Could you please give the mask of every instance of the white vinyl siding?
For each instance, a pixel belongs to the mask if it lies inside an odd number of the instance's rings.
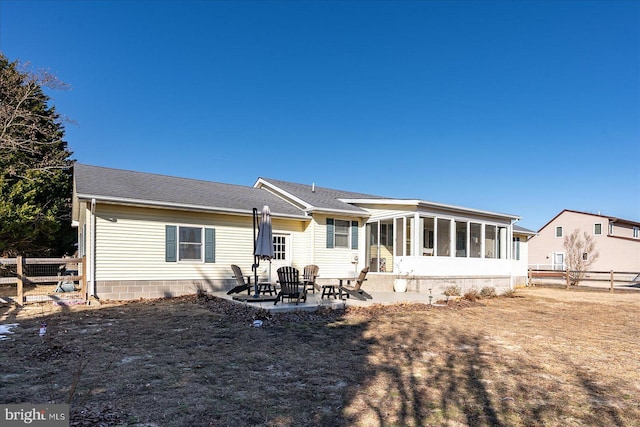
[[[117,207],[110,205],[97,205],[96,280],[100,281],[115,280],[151,280],[155,281],[172,280],[194,280],[194,288],[199,280],[232,279],[231,264],[238,264],[243,271],[250,272],[253,261],[253,229],[251,216],[198,213],[130,207]],[[191,262],[165,262],[165,229],[166,225],[203,227],[215,229],[215,263]],[[292,234],[292,254],[303,254],[311,252],[304,244],[309,240],[303,237],[304,222],[292,220],[281,220],[274,218],[273,223],[274,232],[283,231]]]
[[[253,257],[251,218],[215,215],[194,214],[136,208],[125,208],[114,210],[101,206],[97,213],[97,263],[96,268],[97,280],[179,280],[211,278],[231,278],[230,265],[236,263],[250,269]],[[215,227],[217,244],[216,264],[192,263],[166,263],[165,258],[165,224],[190,223],[200,226]]]
[[[313,238],[315,242],[315,264],[320,265],[319,280],[321,282],[329,278],[352,276],[356,270],[364,267],[364,256],[360,256],[359,250],[355,249],[335,247],[331,248],[326,248],[327,227],[326,222],[327,216],[318,215],[314,215],[313,234]],[[364,248],[365,243],[364,238],[366,234],[362,225],[362,221],[359,221],[360,227],[358,235],[358,248]],[[355,265],[351,262],[354,255],[359,257],[359,264]],[[353,217],[353,221],[358,220]],[[348,218],[340,218],[345,220]],[[332,216],[329,218],[336,218]]]

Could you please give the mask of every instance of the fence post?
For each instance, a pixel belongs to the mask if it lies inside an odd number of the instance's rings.
[[[613,293],[614,291],[614,273],[612,269],[610,272],[610,292]]]
[[[566,289],[568,290],[570,287],[570,279],[569,268],[567,268],[565,272],[566,278]]]
[[[16,256],[16,264],[17,286],[17,301],[20,306],[22,306],[24,301],[23,286],[23,279],[24,275],[23,266],[23,260],[22,256]]]

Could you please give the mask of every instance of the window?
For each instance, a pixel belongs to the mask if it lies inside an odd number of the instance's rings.
[[[402,256],[406,255],[403,252],[405,247],[404,245],[405,235],[404,218],[394,218],[396,231],[395,236],[395,256]]]
[[[380,225],[380,244],[384,246],[392,246],[393,244],[393,231],[392,224],[388,224],[382,223]]]
[[[473,258],[481,258],[482,254],[482,224],[476,223],[470,223],[470,256]]]
[[[640,227],[633,227],[633,238],[639,238],[640,236]]]
[[[520,260],[520,246],[521,242],[520,237],[513,237],[513,259],[516,260]]]
[[[437,256],[450,256],[451,252],[451,220],[447,219],[437,219]]]
[[[80,230],[80,233],[78,243],[79,243],[78,252],[79,256],[82,257],[86,255],[86,228],[87,224],[85,222]]]
[[[601,223],[597,223],[595,224],[594,225],[594,235],[601,235],[602,233],[602,225]]]
[[[614,233],[614,226],[613,222],[609,222],[609,232],[608,230],[609,235],[613,235]]]
[[[587,261],[588,259],[588,253],[586,252],[585,251],[582,255],[582,257],[583,261]]]
[[[181,227],[179,229],[179,249],[178,258],[180,261],[187,260],[195,260],[200,261],[202,258],[202,229],[193,227]]]
[[[497,258],[502,259],[507,259],[508,240],[507,239],[507,228],[505,227],[497,226],[496,241]]]
[[[467,257],[467,222],[455,221],[456,235],[456,251],[455,253],[456,257]]]
[[[281,235],[273,235],[274,260],[286,260],[286,237]]]
[[[555,236],[558,238],[563,237],[563,227],[561,226],[557,226],[555,230]]]
[[[412,240],[414,225],[414,217],[410,217],[405,219],[405,224],[406,228],[405,235],[406,248],[405,255],[413,255],[413,238]]]
[[[339,248],[340,247],[345,248],[349,248],[349,229],[350,225],[349,221],[341,220],[335,220],[335,229],[334,233],[335,239],[335,247]]]
[[[352,221],[327,218],[326,223],[326,248],[343,248],[358,249],[358,228],[359,226],[358,221]]]
[[[497,234],[497,227],[493,225],[485,225],[485,258],[497,258],[498,254],[496,232]]]
[[[165,258],[166,262],[186,261],[215,262],[215,229],[189,226],[183,226],[167,225],[165,232]]]
[[[422,235],[423,245],[422,254],[432,256],[434,255],[434,249],[435,225],[434,218],[430,218],[426,217],[428,218],[423,218],[423,226]]]

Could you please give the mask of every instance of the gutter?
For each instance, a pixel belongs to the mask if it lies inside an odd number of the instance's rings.
[[[428,209],[439,209],[455,213],[462,213],[498,218],[508,219],[512,221],[521,219],[519,216],[510,214],[489,211],[478,209],[440,203],[424,201],[417,199],[338,199],[343,202],[354,205],[375,205],[400,206],[405,205]]]
[[[136,199],[132,199],[112,197],[104,197],[93,195],[83,195],[79,194],[77,198],[84,200],[90,200],[95,201],[97,197],[101,202],[119,205],[138,207],[152,207],[162,209],[170,209],[194,212],[194,211],[210,213],[231,214],[252,216],[253,212],[248,210],[227,208],[211,208],[195,205],[190,205],[168,202],[140,201]],[[272,217],[279,218],[283,218],[309,220],[308,216],[304,215],[287,214],[272,212]]]

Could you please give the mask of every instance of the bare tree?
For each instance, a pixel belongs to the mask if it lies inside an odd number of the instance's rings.
[[[566,261],[571,285],[577,285],[584,277],[589,268],[599,257],[599,253],[596,249],[596,243],[594,237],[585,231],[581,237],[579,229],[575,229],[570,235],[565,236],[563,244],[566,254]]]
[[[62,82],[46,70],[28,72],[29,64],[10,63],[6,58],[0,54],[0,151],[12,161],[8,164],[3,164],[9,174],[23,178],[28,176],[27,171],[51,171],[70,168],[69,157],[71,153],[67,150],[61,118],[54,108],[47,105],[49,98],[42,92],[44,87],[56,90],[67,89],[68,85]]]

